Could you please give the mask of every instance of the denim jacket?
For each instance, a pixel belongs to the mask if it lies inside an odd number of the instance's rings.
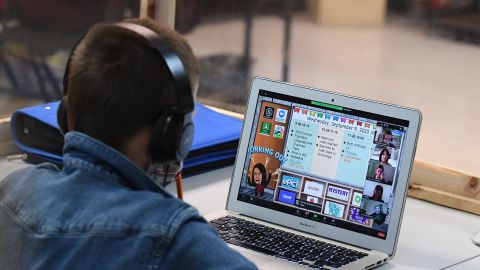
[[[82,133],[70,132],[65,136],[64,157],[64,168],[60,171],[56,166],[47,163],[22,169],[11,174],[0,182],[0,269],[211,269],[257,269],[254,265],[224,243],[194,208],[174,197],[158,186],[139,168],[118,152],[104,144]]]

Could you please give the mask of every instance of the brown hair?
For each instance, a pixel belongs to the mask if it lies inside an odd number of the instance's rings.
[[[174,105],[176,101],[174,84],[168,69],[153,46],[146,40],[135,33],[111,24],[97,24],[89,30],[73,54],[70,66],[68,89],[68,103],[67,118],[69,130],[82,132],[95,138],[117,149],[121,148],[127,139],[143,128],[152,126],[161,113]],[[135,19],[125,21],[145,26],[158,34],[160,38],[166,40],[179,56],[189,76],[193,96],[195,96],[198,83],[199,70],[197,61],[190,47],[185,39],[175,31],[147,19]]]

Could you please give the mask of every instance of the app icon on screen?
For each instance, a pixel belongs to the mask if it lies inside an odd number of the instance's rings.
[[[316,197],[311,196],[307,196],[307,200],[308,202],[317,204],[318,202],[318,198]]]
[[[274,108],[273,107],[265,106],[265,108],[263,118],[268,119],[273,119],[274,112]]]
[[[307,180],[306,182],[305,180],[305,184],[304,188],[303,193],[317,197],[321,197],[323,196],[324,184],[318,182],[312,181]]]
[[[277,109],[276,118],[274,119],[278,122],[280,122],[285,123],[287,119],[288,111],[284,109]]]
[[[282,178],[281,183],[281,187],[290,189],[298,191],[299,190],[300,180],[301,180],[300,178],[287,175],[283,175]]]
[[[356,192],[354,192],[353,195],[352,199],[352,203],[351,203],[353,206],[360,207],[360,206],[362,199],[362,193]]]
[[[281,202],[293,205],[295,202],[296,194],[297,193],[288,191],[281,189],[279,190],[278,201]]]
[[[283,139],[284,135],[285,127],[283,126],[275,125],[274,132],[273,136],[278,139]]]
[[[342,218],[344,213],[345,207],[344,205],[331,201],[326,201],[326,207],[324,208],[324,212],[325,214],[339,218]]]
[[[346,201],[348,200],[350,192],[350,190],[334,186],[330,185],[329,186],[327,190],[327,196],[336,199]]]
[[[267,136],[270,135],[272,126],[272,124],[267,122],[262,122],[261,127],[260,134],[267,135]]]

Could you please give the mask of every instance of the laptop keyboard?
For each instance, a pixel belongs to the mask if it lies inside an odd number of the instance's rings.
[[[300,264],[315,268],[322,269],[326,266],[337,268],[362,258],[369,254],[361,252],[332,244],[298,235],[259,224],[231,216],[226,216],[209,222],[215,228],[219,235],[225,242],[242,247]]]

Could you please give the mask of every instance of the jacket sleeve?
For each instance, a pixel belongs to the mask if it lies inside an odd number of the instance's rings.
[[[161,265],[158,266],[158,269],[190,269],[236,269],[241,270],[257,269],[257,267],[236,251],[230,248],[223,240],[219,238],[215,231],[202,219],[193,219],[183,224],[178,230],[176,235],[163,257],[164,259],[160,261]]]

